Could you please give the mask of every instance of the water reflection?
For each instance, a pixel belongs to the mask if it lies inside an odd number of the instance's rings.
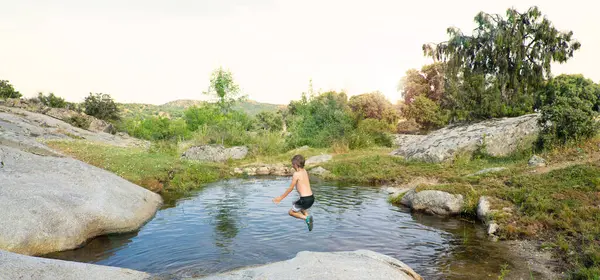
[[[315,218],[315,230],[308,232],[303,221],[293,219],[286,214],[296,194],[277,205],[273,204],[270,199],[281,194],[289,184],[289,178],[261,179],[230,180],[210,185],[185,198],[168,202],[169,206],[164,208],[136,234],[105,237],[95,239],[86,246],[77,250],[50,255],[50,257],[123,267],[156,273],[195,277],[233,269],[244,266],[261,264],[293,258],[299,251],[339,251],[368,249],[398,258],[413,268],[427,279],[466,279],[461,276],[473,272],[482,275],[495,275],[503,263],[502,248],[489,241],[482,228],[471,223],[453,219],[444,219],[423,215],[412,215],[405,209],[390,205],[387,201],[387,195],[378,188],[319,184],[314,186],[316,201],[311,211]]]

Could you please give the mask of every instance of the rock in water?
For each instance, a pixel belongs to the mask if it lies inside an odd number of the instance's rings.
[[[226,161],[230,159],[237,160],[245,158],[248,152],[248,148],[244,146],[239,146],[227,148],[221,145],[203,145],[189,148],[182,156],[184,159],[192,160],[214,162],[222,162]]]
[[[323,155],[315,156],[311,157],[306,160],[305,163],[306,166],[311,165],[313,165],[323,163],[331,160],[332,159],[332,155],[331,155],[325,154],[327,155]]]
[[[463,206],[464,202],[463,196],[450,194],[446,192],[434,190],[427,190],[416,192],[414,189],[407,192],[402,199],[400,203],[416,211],[421,211],[429,214],[442,215],[455,215],[459,214]]]
[[[483,196],[482,195],[479,199],[477,209],[477,215],[479,220],[485,223],[487,223],[489,217],[490,211],[490,203],[487,197]]]
[[[546,166],[546,162],[545,159],[536,155],[534,155],[529,159],[528,164],[528,166],[531,167],[542,167]]]
[[[366,250],[360,250],[352,252],[333,252],[329,253],[300,251],[292,260],[273,263],[261,266],[245,268],[217,275],[207,277],[200,279],[207,280],[229,280],[272,279],[285,280],[300,279],[357,280],[391,279],[400,280],[422,280],[423,278],[413,271],[410,267],[398,260],[385,255]]]
[[[65,261],[26,256],[0,250],[0,279],[45,280],[53,280],[57,279],[66,280],[79,280],[83,279],[96,280],[114,279],[127,280],[150,279],[150,275],[146,273],[127,269],[89,264]]]
[[[2,208],[0,212],[0,249],[28,255],[37,255],[76,248],[92,237],[111,233],[128,232],[137,229],[153,216],[163,201],[159,195],[131,183],[109,172],[70,158],[43,157],[0,145],[5,168],[0,169],[0,204]]]
[[[538,133],[539,129],[537,122],[539,115],[535,114],[531,114],[513,118],[507,118],[491,120],[469,125],[457,126],[450,126],[433,132],[425,136],[418,136],[404,137],[396,136],[395,144],[401,146],[390,154],[404,157],[410,160],[420,160],[430,162],[440,162],[451,159],[459,152],[463,151],[468,152],[473,152],[480,146],[485,136],[486,152],[493,156],[506,156],[518,149],[527,145],[526,140],[533,140]]]

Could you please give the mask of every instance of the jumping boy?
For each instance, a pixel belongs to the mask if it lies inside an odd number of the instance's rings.
[[[293,190],[294,186],[300,195],[300,198],[294,202],[292,207],[289,211],[289,215],[299,219],[303,219],[307,225],[310,232],[313,228],[313,217],[306,211],[314,204],[314,197],[310,186],[309,177],[304,167],[305,161],[304,157],[301,155],[295,155],[292,159],[292,165],[295,170],[290,187],[286,190],[284,194],[273,199],[274,203],[278,204]]]

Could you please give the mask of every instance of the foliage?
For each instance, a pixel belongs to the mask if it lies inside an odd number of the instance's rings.
[[[407,106],[403,113],[409,119],[414,119],[423,129],[427,130],[435,129],[444,126],[447,122],[446,114],[440,107],[440,106],[430,99],[423,95],[418,95],[411,104]]]
[[[385,97],[381,92],[374,92],[353,96],[351,97],[348,104],[359,120],[364,119],[372,119],[383,120],[388,123],[392,124],[397,122],[398,116],[398,112],[394,107]]]
[[[204,92],[204,94],[209,95],[216,99],[216,104],[220,109],[222,113],[228,113],[233,105],[238,101],[246,98],[240,94],[240,90],[238,85],[234,81],[232,73],[225,70],[221,67],[213,71],[211,75],[209,88],[207,92]]]
[[[71,117],[65,121],[72,125],[83,129],[89,129],[91,122],[91,120],[90,119],[83,116],[77,115],[75,115]]]
[[[458,120],[472,120],[508,116],[517,116],[534,111],[535,96],[543,88],[545,79],[551,77],[551,63],[556,62],[563,63],[573,56],[574,51],[580,48],[580,43],[574,40],[572,32],[560,32],[540,11],[537,7],[533,7],[521,14],[516,9],[508,9],[505,18],[500,15],[481,12],[475,17],[477,27],[471,36],[463,34],[458,28],[448,28],[449,40],[438,44],[427,44],[423,46],[425,54],[446,63],[445,98],[441,105],[451,111],[452,117]]]
[[[380,146],[391,147],[393,143],[392,137],[388,134],[393,127],[385,121],[381,120],[373,119],[366,119],[359,122],[356,130],[351,133],[349,137],[349,148],[352,149],[366,148],[376,146]]]
[[[14,89],[13,85],[10,84],[9,81],[5,80],[0,80],[0,98],[4,99],[11,98],[21,98],[22,96],[19,92]]]
[[[183,140],[189,137],[190,134],[187,128],[185,120],[181,119],[170,120],[170,119],[162,117],[151,117],[141,120],[137,120],[129,119],[124,122],[126,132],[135,137],[148,140]]]
[[[207,105],[200,107],[191,107],[184,111],[184,119],[190,131],[195,131],[202,126],[221,122],[224,117],[216,106],[212,105]]]
[[[43,105],[54,108],[66,108],[67,106],[67,102],[62,98],[57,96],[53,93],[49,93],[47,97],[41,92],[39,92],[37,98]]]
[[[95,93],[96,94],[90,93],[88,97],[85,98],[84,105],[86,114],[107,121],[114,121],[119,120],[119,111],[116,104],[112,98],[109,94]]]
[[[444,96],[444,64],[439,62],[423,66],[421,70],[411,69],[407,71],[405,77],[403,77],[398,88],[402,93],[405,105],[411,104],[417,96],[423,95],[437,103],[440,104]]]
[[[289,106],[290,124],[289,130],[291,134],[287,139],[288,143],[291,147],[299,147],[305,145],[313,147],[328,147],[337,139],[346,137],[354,128],[352,114],[348,105],[348,99],[346,94],[332,91],[309,97],[304,94],[301,100],[297,101],[292,101]]]
[[[600,96],[600,86],[585,78],[581,75],[561,75],[549,81],[545,91],[539,97],[538,102],[541,108],[541,116],[539,123],[541,128],[540,143],[542,146],[549,147],[556,143],[562,145],[572,142],[577,142],[594,136],[598,133],[599,127],[597,120],[598,112],[594,110]]]
[[[268,131],[275,132],[282,131],[283,127],[283,116],[278,112],[264,111],[256,114],[256,124],[257,128]]]

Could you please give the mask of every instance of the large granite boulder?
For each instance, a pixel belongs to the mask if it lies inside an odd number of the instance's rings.
[[[528,145],[527,141],[533,141],[539,130],[537,123],[539,114],[531,114],[513,118],[494,119],[469,125],[451,126],[435,131],[427,135],[396,136],[395,143],[399,148],[391,153],[393,155],[402,156],[408,159],[420,160],[430,162],[440,162],[451,159],[459,152],[473,152],[485,144],[487,153],[493,156],[505,156],[510,154],[519,148]]]
[[[349,279],[358,280],[388,279],[403,280],[422,280],[423,278],[413,271],[410,267],[398,260],[391,257],[367,250],[360,250],[351,252],[333,252],[329,253],[315,252],[299,252],[296,257],[290,260],[254,267],[245,268],[217,275],[201,278],[207,280],[225,280],[276,279],[280,280],[313,279],[345,280]]]
[[[401,200],[401,204],[405,205],[413,210],[435,215],[456,215],[460,213],[464,204],[464,199],[462,195],[454,195],[446,192],[434,190],[425,190],[417,192],[413,189],[405,193]]]
[[[3,164],[0,168],[0,204],[3,208],[0,212],[0,249],[28,255],[39,255],[51,252],[76,248],[95,236],[136,230],[154,215],[163,200],[159,195],[129,182],[109,172],[70,158],[40,156],[5,146],[0,146],[0,152]]]
[[[65,261],[41,258],[21,255],[0,250],[0,279],[43,280],[53,280],[57,279],[64,280],[80,280],[84,279],[91,280],[103,280],[107,279],[132,280],[151,279],[150,275],[146,273],[127,269],[74,262]]]
[[[227,148],[221,145],[202,145],[192,147],[185,151],[182,156],[184,159],[201,161],[214,162],[222,162],[226,161],[230,159],[237,160],[245,158],[248,152],[248,148],[244,146],[239,146]]]

